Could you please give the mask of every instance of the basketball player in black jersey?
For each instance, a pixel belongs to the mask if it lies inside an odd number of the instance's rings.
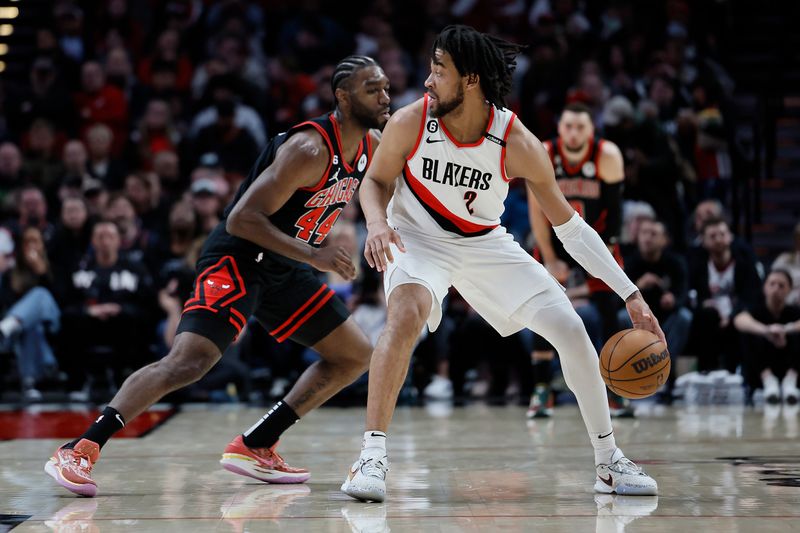
[[[270,140],[218,225],[207,239],[197,266],[197,276],[193,295],[185,304],[174,345],[167,356],[131,375],[97,421],[79,438],[59,448],[44,468],[58,483],[74,493],[94,497],[97,489],[90,472],[105,442],[126,423],[167,394],[204,377],[253,315],[279,343],[290,339],[317,350],[323,358],[308,368],[282,401],[278,402],[260,421],[229,444],[220,463],[230,471],[271,483],[302,483],[310,477],[307,470],[289,467],[274,449],[282,432],[364,373],[368,366],[372,347],[333,291],[315,277],[311,269],[336,273],[351,280],[356,273],[348,253],[342,248],[320,247],[365,174],[379,137],[369,129],[382,129],[389,117],[388,79],[374,60],[364,56],[351,56],[338,63],[331,82],[337,106],[334,112],[296,126]]]
[[[596,136],[589,108],[582,103],[571,103],[563,110],[558,126],[558,137],[543,143],[553,164],[556,180],[563,194],[573,208],[601,237],[620,264],[621,256],[617,241],[620,231],[622,214],[621,200],[624,177],[624,164],[621,152],[614,143]],[[537,248],[535,253],[547,269],[561,283],[565,285],[571,269],[580,268],[576,261],[565,251],[533,195],[528,193],[529,211]],[[552,345],[539,335],[534,340],[533,361],[535,389],[528,412],[530,418],[548,417],[552,414],[551,369],[554,352]],[[611,289],[601,280],[587,275],[586,284],[571,289],[573,297],[588,297],[600,316],[604,341],[616,332],[616,299]],[[609,392],[611,416],[633,416],[633,411],[628,400]]]

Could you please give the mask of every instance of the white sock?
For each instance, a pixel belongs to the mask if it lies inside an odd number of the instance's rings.
[[[16,317],[8,315],[0,321],[0,333],[7,338],[11,336],[22,328],[20,321]]]
[[[386,456],[386,435],[384,432],[375,430],[365,432],[363,437],[361,455],[362,457],[373,456]]]
[[[590,433],[590,439],[594,449],[595,465],[612,463],[612,457],[617,449],[613,432],[604,434]],[[602,436],[605,438],[600,438]]]

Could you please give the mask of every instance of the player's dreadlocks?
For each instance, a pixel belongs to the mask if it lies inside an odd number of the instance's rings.
[[[470,26],[460,25],[451,25],[444,28],[433,43],[432,56],[437,48],[449,53],[460,75],[478,74],[481,88],[487,101],[499,108],[505,107],[505,97],[512,89],[512,75],[516,67],[516,57],[525,47],[479,32]]]
[[[335,96],[336,89],[345,85],[351,76],[363,68],[373,66],[377,66],[377,62],[372,57],[357,55],[352,55],[345,58],[338,63],[331,78],[331,88],[338,107],[338,101]]]

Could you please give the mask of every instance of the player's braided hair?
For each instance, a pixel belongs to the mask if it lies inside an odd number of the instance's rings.
[[[345,58],[338,63],[331,78],[331,89],[338,106],[338,101],[335,96],[336,89],[345,85],[351,76],[363,68],[378,65],[376,61],[371,57],[359,55],[352,55]]]
[[[478,31],[467,25],[451,25],[444,28],[433,43],[432,56],[437,48],[449,53],[460,75],[478,74],[481,88],[487,101],[499,108],[505,107],[505,96],[512,90],[512,75],[516,67],[516,57],[525,47]]]

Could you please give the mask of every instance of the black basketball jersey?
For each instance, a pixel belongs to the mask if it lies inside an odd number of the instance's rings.
[[[601,179],[598,170],[603,138],[592,138],[587,153],[581,161],[572,165],[565,155],[561,140],[556,137],[544,143],[553,164],[556,180],[560,189],[573,209],[608,242],[615,242],[619,213],[610,213],[613,219],[609,225],[609,204],[613,197],[608,194],[610,190],[621,187],[621,184],[608,185]],[[566,251],[551,229],[553,247],[558,257],[572,265],[576,264]],[[614,233],[613,237],[609,232]]]
[[[225,210],[222,220],[208,237],[202,254],[235,252],[257,254],[265,253],[284,262],[299,263],[264,249],[254,243],[229,234],[225,228],[227,217],[244,193],[257,178],[274,160],[278,150],[294,133],[312,127],[321,135],[327,144],[330,156],[328,166],[319,182],[313,186],[298,189],[281,208],[268,218],[282,232],[316,247],[322,244],[344,208],[352,198],[363,178],[369,165],[372,153],[371,139],[369,134],[362,138],[352,166],[343,158],[339,125],[333,112],[299,124],[273,138],[258,158],[246,180],[240,186],[232,202]]]
[[[553,164],[556,179],[560,189],[569,203],[589,225],[600,231],[597,225],[606,215],[602,199],[602,189],[603,181],[598,174],[598,163],[603,139],[599,138],[591,139],[588,151],[584,159],[573,166],[566,157],[560,138],[555,138],[545,143]]]

